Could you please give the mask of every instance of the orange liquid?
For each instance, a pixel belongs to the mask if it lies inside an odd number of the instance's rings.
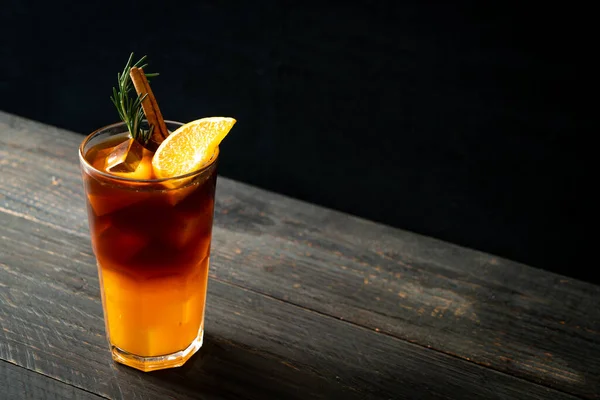
[[[180,182],[181,186],[117,181],[94,173],[83,173],[83,179],[86,189],[91,238],[98,264],[106,326],[112,345],[134,355],[147,357],[171,354],[187,348],[202,331],[207,286],[216,176],[216,162],[191,180]],[[105,160],[110,151],[119,141],[111,140],[90,149],[84,158],[98,170],[104,171]],[[136,171],[151,171],[151,153],[146,153]]]

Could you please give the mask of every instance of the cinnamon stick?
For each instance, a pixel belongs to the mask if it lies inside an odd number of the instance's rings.
[[[157,148],[169,134],[165,123],[157,103],[144,72],[142,68],[132,67],[130,71],[130,76],[138,96],[146,96],[142,102],[142,106],[145,115],[150,125],[154,127],[150,140]]]

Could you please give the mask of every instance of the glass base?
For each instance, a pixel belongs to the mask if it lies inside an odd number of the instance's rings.
[[[111,345],[112,358],[117,362],[137,369],[146,372],[169,368],[180,367],[200,349],[203,343],[203,336],[204,330],[202,329],[194,340],[186,349],[173,353],[159,356],[149,357],[138,356],[127,352],[115,346]]]

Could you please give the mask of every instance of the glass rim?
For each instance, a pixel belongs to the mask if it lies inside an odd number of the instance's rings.
[[[208,162],[198,169],[191,172],[173,177],[150,179],[140,179],[124,177],[112,174],[99,170],[89,163],[85,158],[83,152],[85,145],[93,138],[103,133],[103,131],[121,126],[126,127],[125,122],[117,122],[97,129],[85,137],[79,147],[78,153],[81,165],[88,169],[92,170],[95,174],[116,181],[132,183],[146,183],[151,184],[160,183],[192,177],[200,174],[214,165],[218,158],[219,154],[219,147],[216,148],[209,162]],[[164,120],[165,123],[169,124],[184,125],[184,123],[171,120]],[[145,118],[142,122],[148,122]]]

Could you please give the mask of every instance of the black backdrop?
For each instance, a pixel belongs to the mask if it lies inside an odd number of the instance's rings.
[[[0,97],[0,109],[85,134],[118,118],[108,96],[130,51],[150,56],[151,70],[162,73],[152,84],[165,118],[186,121],[209,115],[234,115],[240,121],[224,143],[220,169],[222,175],[384,223],[481,250],[585,280],[595,280],[584,256],[592,241],[584,232],[589,218],[583,200],[592,182],[584,179],[591,159],[582,155],[594,115],[586,97],[591,53],[596,46],[591,38],[590,10],[548,5],[474,5],[482,2],[381,1],[377,2],[248,1],[142,2],[38,2],[12,0],[3,2]]]

